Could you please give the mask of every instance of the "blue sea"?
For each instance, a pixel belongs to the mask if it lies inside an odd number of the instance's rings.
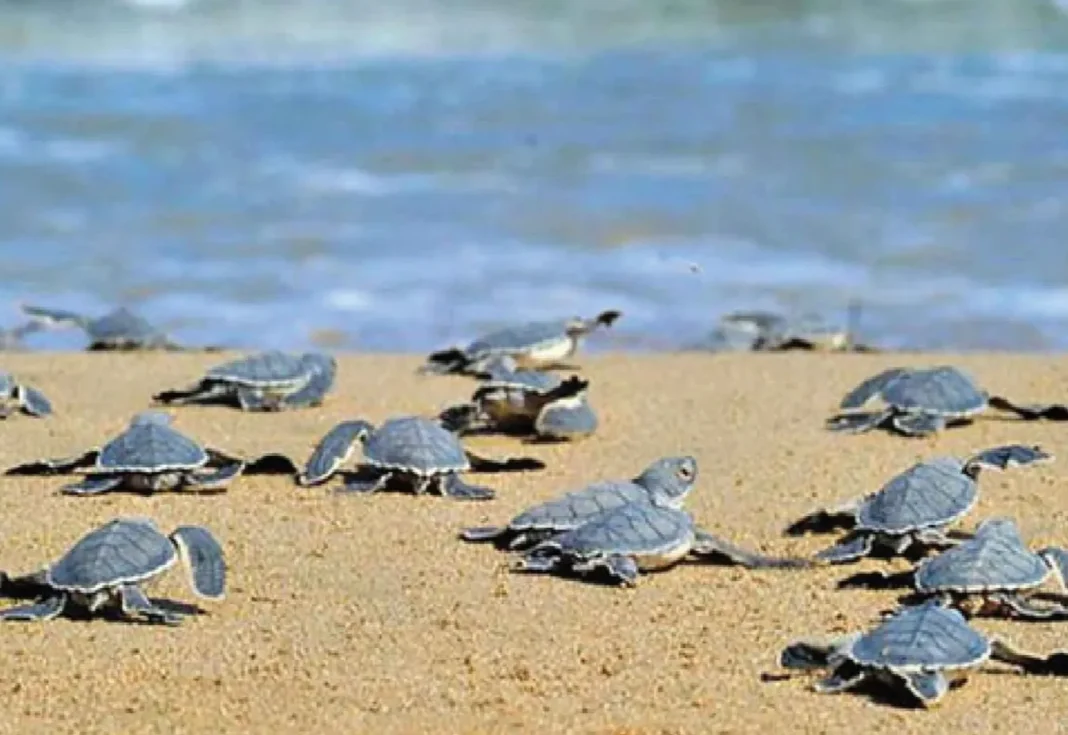
[[[841,318],[852,300],[862,304],[862,337],[889,348],[1050,350],[1068,348],[1068,5],[1047,0],[292,0],[0,0],[0,326],[19,323],[21,302],[99,313],[128,304],[185,342],[296,349],[317,344],[353,350],[421,351],[445,346],[508,322],[622,310],[625,316],[596,342],[604,349],[662,350],[701,345],[723,311],[757,308]],[[83,344],[75,332],[32,335],[33,347],[66,348]]]

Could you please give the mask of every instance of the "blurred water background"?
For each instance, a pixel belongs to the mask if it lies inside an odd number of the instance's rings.
[[[446,345],[503,322],[622,309],[626,316],[597,342],[616,349],[669,349],[700,343],[722,311],[766,307],[840,318],[852,298],[862,302],[864,337],[888,347],[1046,349],[1068,348],[1068,10],[1049,0],[146,0],[0,0],[0,324],[14,324],[19,301],[97,312],[129,304],[183,341],[294,348],[314,344],[369,350],[422,350]],[[80,346],[76,333],[33,335],[33,346]]]

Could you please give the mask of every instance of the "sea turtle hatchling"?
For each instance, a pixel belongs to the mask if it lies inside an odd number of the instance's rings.
[[[474,392],[470,402],[449,407],[440,414],[439,419],[444,427],[459,433],[481,430],[493,430],[516,435],[532,435],[543,440],[557,440],[578,439],[592,434],[598,428],[598,419],[587,399],[588,381],[574,376],[564,380],[550,373],[528,370],[511,370],[491,368],[488,377]]]
[[[916,606],[904,607],[873,629],[866,632],[823,640],[803,639],[789,644],[780,655],[779,663],[783,668],[807,671],[830,670],[830,674],[815,685],[815,690],[824,693],[835,693],[849,690],[870,679],[904,688],[916,701],[927,707],[937,705],[950,688],[951,681],[963,678],[967,671],[992,660],[1014,665],[1030,673],[1042,674],[1059,673],[1052,657],[1042,657],[1019,650],[1004,641],[986,636],[970,626],[958,610],[945,607],[933,600]],[[781,675],[764,675],[766,680],[780,679]]]
[[[738,311],[723,315],[709,340],[709,347],[716,351],[742,350],[764,352],[807,351],[832,352],[876,352],[874,348],[856,342],[854,338],[860,308],[853,304],[849,311],[849,326],[844,328],[828,324],[818,317],[790,318],[779,313],[763,311]]]
[[[154,400],[165,404],[180,405],[192,403],[222,403],[236,406],[246,411],[261,411],[318,406],[333,386],[336,373],[336,360],[330,355],[314,352],[297,355],[276,351],[269,351],[230,361],[210,368],[197,384],[187,389],[165,391],[155,395]]]
[[[7,418],[17,410],[34,417],[45,417],[52,414],[52,407],[50,401],[39,391],[16,380],[10,373],[0,371],[0,418]]]
[[[171,426],[171,417],[165,413],[147,411],[135,414],[125,430],[99,449],[92,449],[79,456],[28,462],[9,469],[7,475],[59,474],[85,469],[84,480],[61,488],[64,494],[79,495],[94,495],[120,489],[150,492],[186,488],[206,489],[222,489],[243,472],[247,474],[293,471],[291,463],[279,462],[277,455],[266,455],[251,464],[216,450],[205,448]]]
[[[982,467],[999,469],[1051,460],[1052,456],[1039,448],[1022,445],[1006,445],[982,451],[965,461],[952,457],[940,457],[917,463],[891,480],[878,491],[863,498],[849,501],[836,507],[818,510],[803,517],[787,528],[787,535],[799,535],[809,531],[825,531],[843,527],[853,529],[846,537],[833,546],[818,553],[815,558],[822,562],[837,563],[850,562],[868,555],[877,547],[899,554],[928,547],[944,547],[954,545],[955,541],[945,535],[944,530],[971,510],[978,497],[977,478]]]
[[[559,365],[575,353],[582,338],[600,326],[611,326],[621,315],[621,311],[606,311],[591,319],[574,318],[532,322],[514,326],[489,333],[473,341],[463,348],[456,347],[432,353],[419,372],[435,374],[456,373],[481,374],[486,361],[499,356],[511,357],[519,369],[545,369]]]
[[[1068,573],[1068,551],[1057,547],[1047,547],[1036,552],[1029,549],[1022,539],[1015,522],[1009,518],[992,518],[984,521],[977,527],[974,537],[937,555],[923,560],[912,570],[895,574],[868,573],[856,576],[839,586],[861,586],[885,588],[899,584],[912,584],[919,598],[936,598],[961,610],[967,615],[1008,616],[1036,619],[1065,618],[1068,614],[1068,604],[1051,600],[1040,602],[1033,593],[1053,577],[1063,594]]]
[[[57,327],[78,327],[88,335],[90,342],[87,348],[91,351],[111,351],[156,350],[176,351],[187,349],[176,343],[144,318],[125,307],[120,307],[99,317],[91,317],[74,312],[29,305],[23,305],[21,310],[42,326]]]
[[[0,611],[0,621],[33,621],[53,619],[72,606],[91,614],[116,607],[123,615],[143,618],[152,623],[179,624],[182,615],[154,604],[141,589],[141,585],[162,574],[180,560],[188,567],[190,586],[199,597],[220,600],[225,595],[226,565],[222,547],[206,527],[188,525],[180,526],[168,536],[162,533],[153,520],[143,517],[121,517],[108,522],[84,535],[55,563],[43,570],[23,577],[4,579],[4,586],[35,589],[43,593],[38,601]]]
[[[976,416],[989,408],[1010,411],[1025,419],[1068,420],[1068,407],[1055,404],[1016,404],[1003,397],[992,397],[976,383],[972,377],[956,367],[943,365],[929,368],[889,368],[863,381],[843,398],[839,406],[842,412],[827,420],[827,429],[847,433],[861,433],[878,428],[886,428],[906,436],[929,436],[949,426],[967,424]],[[858,411],[875,396],[881,398],[887,406],[883,410],[871,412]]]
[[[660,496],[662,504],[671,505],[674,499],[686,497],[697,478],[697,462],[691,456],[663,457],[653,462],[632,480],[601,481],[529,508],[513,518],[505,527],[476,527],[464,529],[459,536],[468,542],[492,542],[500,548],[511,550],[526,549],[557,534],[575,529],[594,516],[633,502],[648,502],[652,496]]]
[[[680,508],[692,484],[682,492],[671,495],[664,493],[650,494],[648,499],[631,502],[593,516],[580,525],[542,541],[524,553],[512,567],[514,571],[531,572],[563,571],[584,575],[601,572],[619,586],[636,586],[641,572],[666,569],[691,556],[723,560],[749,568],[807,568],[813,564],[808,560],[765,556],[739,547],[697,527],[692,516]]]
[[[459,439],[436,421],[416,416],[402,416],[389,419],[377,427],[364,420],[345,421],[331,429],[315,448],[304,469],[298,476],[298,483],[305,486],[321,484],[329,480],[349,460],[357,444],[362,442],[364,463],[353,473],[349,473],[342,488],[344,492],[372,493],[395,484],[420,494],[433,490],[450,497],[466,500],[484,500],[493,498],[496,494],[491,489],[467,484],[459,476],[463,471],[499,472],[543,469],[545,464],[533,458],[518,458],[495,460],[480,457],[464,449]]]

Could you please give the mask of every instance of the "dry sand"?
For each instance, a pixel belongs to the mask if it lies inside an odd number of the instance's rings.
[[[1,732],[149,732],[496,733],[987,732],[1062,731],[1068,721],[1068,680],[978,672],[932,713],[895,708],[858,695],[825,696],[811,692],[805,679],[763,684],[781,646],[791,637],[863,629],[896,600],[893,592],[837,591],[835,581],[850,572],[887,566],[871,559],[855,567],[796,572],[749,572],[733,567],[690,564],[644,578],[637,589],[623,590],[505,571],[506,555],[486,546],[462,544],[454,536],[462,526],[505,521],[523,507],[594,480],[631,476],[657,455],[691,453],[700,461],[700,479],[687,505],[707,528],[769,553],[812,553],[831,537],[783,538],[783,524],[816,505],[870,491],[919,458],[1016,441],[1036,443],[1064,456],[1068,425],[985,419],[929,440],[908,440],[877,433],[849,438],[824,432],[821,422],[852,384],[885,365],[956,361],[994,391],[1024,400],[1068,399],[1068,358],[1032,356],[693,355],[669,356],[606,355],[582,359],[603,424],[599,434],[578,445],[521,447],[514,439],[477,438],[469,444],[487,454],[529,453],[548,462],[542,472],[480,477],[499,489],[499,499],[483,504],[395,494],[351,498],[294,486],[287,477],[241,477],[224,495],[112,495],[78,499],[55,494],[61,478],[1,478],[0,567],[22,573],[50,560],[91,527],[120,514],[150,514],[166,529],[180,523],[207,523],[225,543],[231,570],[229,596],[177,628],[61,619],[44,624],[5,624],[0,639]],[[159,389],[187,384],[220,355],[6,355],[4,366],[51,396],[59,413],[48,421],[19,416],[1,423],[3,467],[34,457],[72,454],[109,438]],[[302,461],[320,436],[339,419],[431,411],[466,396],[474,383],[459,377],[417,377],[415,357],[347,356],[340,361],[339,386],[321,409],[253,416],[224,408],[175,408],[176,426],[205,442],[235,452],[285,451]],[[991,514],[1012,514],[1033,543],[1068,543],[1068,464],[1060,463],[983,476],[980,505],[967,524]],[[1068,626],[980,620],[977,626],[1039,651],[1068,645]],[[191,602],[182,574],[170,573],[151,592]]]

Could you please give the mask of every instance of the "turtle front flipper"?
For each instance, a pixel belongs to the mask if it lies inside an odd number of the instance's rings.
[[[852,534],[833,546],[817,553],[814,557],[817,561],[834,564],[851,562],[867,556],[871,553],[875,541],[870,533],[863,532],[856,534]]]
[[[427,362],[416,371],[420,374],[431,374],[442,375],[462,372],[470,366],[470,357],[462,350],[456,347],[431,353],[427,358]]]
[[[125,476],[118,474],[111,475],[97,475],[89,476],[78,482],[66,485],[61,488],[61,493],[66,495],[87,496],[102,494],[119,488],[125,482]]]
[[[336,492],[343,493],[372,494],[385,488],[393,477],[393,473],[369,466],[364,466],[347,476],[342,486],[338,488]]]
[[[122,612],[129,616],[140,616],[151,622],[173,625],[181,623],[181,616],[177,614],[159,607],[152,602],[139,587],[133,584],[124,584],[119,589]]]
[[[0,610],[0,620],[15,621],[44,621],[58,617],[64,610],[67,600],[65,595],[59,594],[46,597],[35,602]]]
[[[1068,550],[1058,547],[1045,547],[1036,553],[1043,559],[1053,572],[1062,591],[1068,591]]]
[[[925,672],[921,671],[909,671],[907,672],[895,672],[896,676],[900,678],[909,692],[913,695],[926,707],[935,706],[945,695],[949,689],[949,682],[945,674],[940,671]]]
[[[358,442],[362,440],[375,429],[370,423],[362,420],[342,422],[333,427],[323,438],[316,447],[298,477],[298,484],[305,486],[317,485],[329,480],[352,455]]]
[[[460,500],[489,500],[496,497],[496,492],[489,488],[466,483],[456,474],[447,474],[438,480],[439,487],[443,495]]]
[[[438,416],[438,420],[442,427],[451,432],[461,434],[480,427],[484,424],[483,417],[478,407],[472,403],[465,403],[446,407]]]
[[[963,471],[974,476],[978,468],[983,467],[992,469],[1003,470],[1015,466],[1023,466],[1052,460],[1053,456],[1039,447],[1019,444],[995,447],[979,452],[968,460]]]
[[[835,506],[819,509],[807,514],[791,524],[784,531],[784,535],[799,536],[808,532],[821,533],[828,533],[836,530],[849,529],[855,525],[855,516],[858,505],[856,498]]]
[[[750,569],[767,568],[794,569],[814,567],[814,562],[809,559],[765,556],[742,548],[703,530],[697,529],[695,543],[691,553],[697,556],[705,556],[725,558],[731,562]]]
[[[883,426],[893,415],[893,410],[878,412],[862,412],[840,413],[828,419],[825,424],[827,429],[837,433],[858,434],[867,432]]]
[[[993,396],[988,399],[988,405],[993,408],[1015,414],[1020,418],[1026,420],[1038,420],[1042,419],[1054,421],[1068,421],[1068,407],[1064,404],[1018,404],[1000,396]]]
[[[33,319],[35,323],[45,327],[74,327],[86,329],[91,321],[89,317],[78,313],[65,310],[55,309],[24,304],[21,308],[22,312]]]
[[[597,569],[603,569],[611,580],[624,587],[635,587],[638,583],[640,572],[638,563],[630,556],[619,554],[613,554],[604,557],[573,565],[574,570],[578,572],[588,572]]]
[[[336,367],[331,365],[312,370],[311,378],[302,387],[295,391],[286,395],[282,398],[280,408],[285,409],[311,408],[321,405],[332,388],[336,375]]]
[[[48,571],[47,567],[31,573],[12,577],[0,571],[0,595],[11,598],[24,599],[41,597],[47,594],[51,589],[48,583]]]
[[[36,417],[45,417],[53,414],[53,409],[51,403],[43,393],[31,387],[18,385],[15,387],[14,398],[20,408],[25,414]]]
[[[1056,651],[1046,656],[1041,656],[1015,647],[1003,640],[996,638],[992,638],[990,659],[1015,666],[1030,674],[1047,675],[1068,675],[1068,651]]]
[[[787,645],[779,655],[779,664],[782,668],[805,671],[825,669],[832,665],[832,658],[843,646],[846,639],[840,638],[826,639],[802,639],[794,641]]]
[[[467,450],[466,454],[472,471],[480,473],[496,473],[526,471],[543,469],[547,466],[540,460],[530,457],[518,457],[494,459],[482,457]]]
[[[215,537],[204,527],[187,525],[178,527],[170,536],[188,570],[190,586],[197,595],[210,599],[223,599],[225,592],[227,572],[223,549]]]
[[[207,404],[228,402],[232,404],[234,396],[231,389],[228,385],[215,381],[205,380],[190,388],[169,390],[158,393],[153,396],[154,402],[170,405],[185,405],[198,403]]]
[[[946,426],[946,418],[940,414],[921,412],[896,413],[891,419],[891,425],[896,432],[902,435],[910,437],[926,437],[942,431]]]
[[[202,470],[190,473],[185,476],[184,485],[201,490],[220,490],[225,488],[244,471],[246,464],[242,461],[234,461],[210,470]]]
[[[860,684],[867,676],[866,672],[858,665],[850,661],[843,661],[825,678],[815,683],[814,690],[820,693],[838,693],[846,691]]]
[[[5,471],[5,475],[43,475],[66,474],[76,469],[87,467],[95,463],[99,453],[95,448],[83,454],[71,457],[39,460],[29,462],[14,466]]]

